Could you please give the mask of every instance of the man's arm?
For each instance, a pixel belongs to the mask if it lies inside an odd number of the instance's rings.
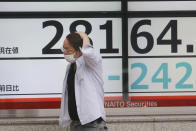
[[[93,67],[95,66],[99,63],[102,58],[101,58],[100,54],[96,53],[93,48],[94,47],[90,44],[90,40],[87,34],[83,32],[77,32],[81,37],[83,40],[83,45],[81,49],[82,54],[87,65],[91,66],[89,67]]]
[[[83,32],[77,32],[83,40],[83,47],[86,45],[90,44],[90,40],[87,34]]]

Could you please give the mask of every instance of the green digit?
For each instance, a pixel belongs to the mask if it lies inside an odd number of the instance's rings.
[[[152,82],[157,83],[163,83],[163,89],[168,89],[168,83],[172,81],[170,80],[172,79],[168,78],[168,63],[162,63],[158,70],[156,72],[152,77]],[[158,76],[161,72],[162,70],[163,76],[162,74],[162,78],[158,78]]]
[[[186,69],[186,73],[185,73],[184,77],[182,77],[180,81],[176,84],[176,88],[178,89],[182,89],[193,88],[193,84],[184,84],[184,83],[190,76],[192,72],[192,68],[190,64],[186,62],[180,62],[182,63],[178,63],[176,64],[176,68],[183,67],[187,68]]]
[[[139,85],[139,83],[143,80],[147,73],[147,68],[145,64],[141,63],[135,63],[131,65],[131,69],[138,67],[141,68],[141,74],[135,82],[133,82],[132,86],[131,84],[131,89],[148,89],[148,85]]]

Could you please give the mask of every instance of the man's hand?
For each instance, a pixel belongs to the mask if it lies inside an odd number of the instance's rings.
[[[86,45],[90,45],[90,39],[89,39],[87,34],[83,32],[75,32],[78,33],[83,40],[83,47]]]

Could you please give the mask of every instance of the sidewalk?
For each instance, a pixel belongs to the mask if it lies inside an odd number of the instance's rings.
[[[107,125],[109,130],[107,131],[196,131],[196,115],[154,115],[149,116],[108,116],[107,119]],[[58,126],[58,117],[48,117],[43,118],[11,118],[13,119],[1,118],[0,121],[0,131],[69,131],[69,128],[65,128],[63,129]]]

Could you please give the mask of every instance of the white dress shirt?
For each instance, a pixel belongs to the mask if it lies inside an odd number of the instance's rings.
[[[81,123],[83,125],[92,121],[100,117],[102,117],[106,122],[106,115],[104,107],[104,94],[103,83],[104,85],[102,74],[102,58],[100,54],[95,52],[93,48],[90,44],[88,44],[81,48],[82,56],[78,57],[76,61],[75,85],[75,96],[78,115]],[[70,124],[72,120],[70,118],[68,111],[68,99],[67,82],[67,78],[69,69],[71,64],[69,63],[67,67],[65,77],[63,83],[63,89],[61,103],[59,120],[59,124],[61,127],[65,127],[69,125]]]

